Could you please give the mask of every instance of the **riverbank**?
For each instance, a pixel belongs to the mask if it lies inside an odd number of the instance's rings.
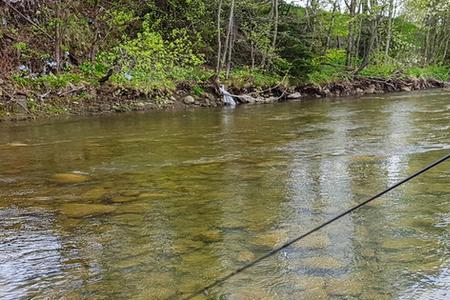
[[[14,121],[37,118],[46,118],[58,116],[79,115],[91,115],[122,112],[160,110],[173,110],[188,109],[198,107],[219,107],[225,105],[217,90],[216,85],[211,83],[199,85],[180,85],[173,91],[165,89],[148,91],[143,91],[132,88],[126,88],[110,84],[102,85],[93,85],[83,82],[46,90],[32,89],[16,89],[13,85],[6,82],[0,82],[0,121],[10,120]],[[327,98],[396,92],[405,92],[435,88],[450,88],[450,83],[433,79],[417,78],[398,78],[358,77],[350,81],[341,81],[319,85],[309,84],[294,86],[287,86],[280,84],[270,88],[257,88],[253,86],[244,85],[236,86],[232,84],[228,87],[230,93],[235,95],[234,99],[237,104],[257,104],[316,98]]]

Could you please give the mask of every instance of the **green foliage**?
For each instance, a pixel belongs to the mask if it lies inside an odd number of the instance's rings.
[[[249,68],[240,68],[238,69],[234,69],[231,74],[230,78],[228,79],[228,83],[236,87],[253,87],[266,88],[274,86],[282,81],[282,77],[274,73],[269,73],[256,69],[252,70]],[[223,78],[224,82],[226,80]]]
[[[345,63],[346,57],[346,52],[341,49],[328,49],[324,55],[319,56],[312,59],[312,65],[315,70],[308,75],[308,81],[314,84],[320,84],[333,82],[341,80],[348,79],[349,75],[346,69]]]
[[[186,30],[182,29],[173,30],[170,35],[171,40],[165,40],[159,33],[154,31],[148,22],[143,22],[142,27],[142,31],[137,34],[136,38],[128,40],[114,49],[110,52],[101,54],[101,63],[97,69],[105,69],[101,66],[111,65],[110,66],[118,65],[120,69],[120,73],[113,75],[113,81],[122,84],[127,84],[149,90],[160,87],[163,88],[174,88],[177,81],[190,80],[195,68],[203,63],[202,56],[194,54],[192,42],[189,38]]]
[[[449,79],[450,70],[449,67],[444,66],[432,65],[433,66],[423,67],[425,68],[417,67],[412,67],[407,69],[405,73],[407,77],[417,78],[434,79],[444,81],[448,81]]]
[[[54,75],[52,74],[33,78],[29,78],[21,77],[17,75],[12,76],[14,83],[21,87],[34,88],[42,88],[54,90],[66,87],[71,84],[75,85],[80,84],[87,81],[82,75],[74,73],[60,73],[62,74]]]
[[[394,72],[398,70],[398,67],[396,65],[388,64],[377,64],[373,65],[370,65],[365,68],[361,71],[360,75],[370,77],[376,77],[387,78],[391,76]]]

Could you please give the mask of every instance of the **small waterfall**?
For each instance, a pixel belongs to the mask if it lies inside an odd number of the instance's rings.
[[[223,97],[224,102],[225,104],[233,107],[237,105],[236,104],[235,100],[234,100],[232,95],[225,89],[224,85],[221,85],[219,88],[220,92]]]

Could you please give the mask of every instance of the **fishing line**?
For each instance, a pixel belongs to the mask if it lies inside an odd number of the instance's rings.
[[[188,300],[205,293],[212,288],[221,285],[229,279],[262,261],[270,257],[284,249],[301,240],[313,233],[334,222],[360,208],[403,184],[424,173],[436,166],[437,166],[450,158],[450,154],[443,157],[404,179],[394,184],[381,192],[341,213],[316,227],[276,248],[247,264],[216,280],[210,284],[202,288],[182,299],[184,300]],[[177,295],[174,295],[166,299],[172,299]]]

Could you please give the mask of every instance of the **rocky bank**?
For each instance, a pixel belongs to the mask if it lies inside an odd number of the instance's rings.
[[[109,85],[92,86],[84,85],[72,85],[56,90],[17,90],[4,82],[0,82],[0,120],[18,120],[47,117],[74,115],[91,115],[116,112],[183,109],[198,107],[219,107],[225,105],[215,86],[211,84],[202,86],[202,93],[195,93],[189,85],[178,87],[175,92],[164,90],[157,90],[145,92],[129,88],[116,87]],[[270,103],[294,100],[362,95],[367,94],[380,94],[392,92],[420,90],[434,88],[450,88],[449,83],[435,80],[421,78],[409,79],[357,78],[353,80],[317,85],[310,84],[286,87],[281,85],[263,90],[252,87],[228,87],[229,91],[234,97],[237,104],[247,104]]]

